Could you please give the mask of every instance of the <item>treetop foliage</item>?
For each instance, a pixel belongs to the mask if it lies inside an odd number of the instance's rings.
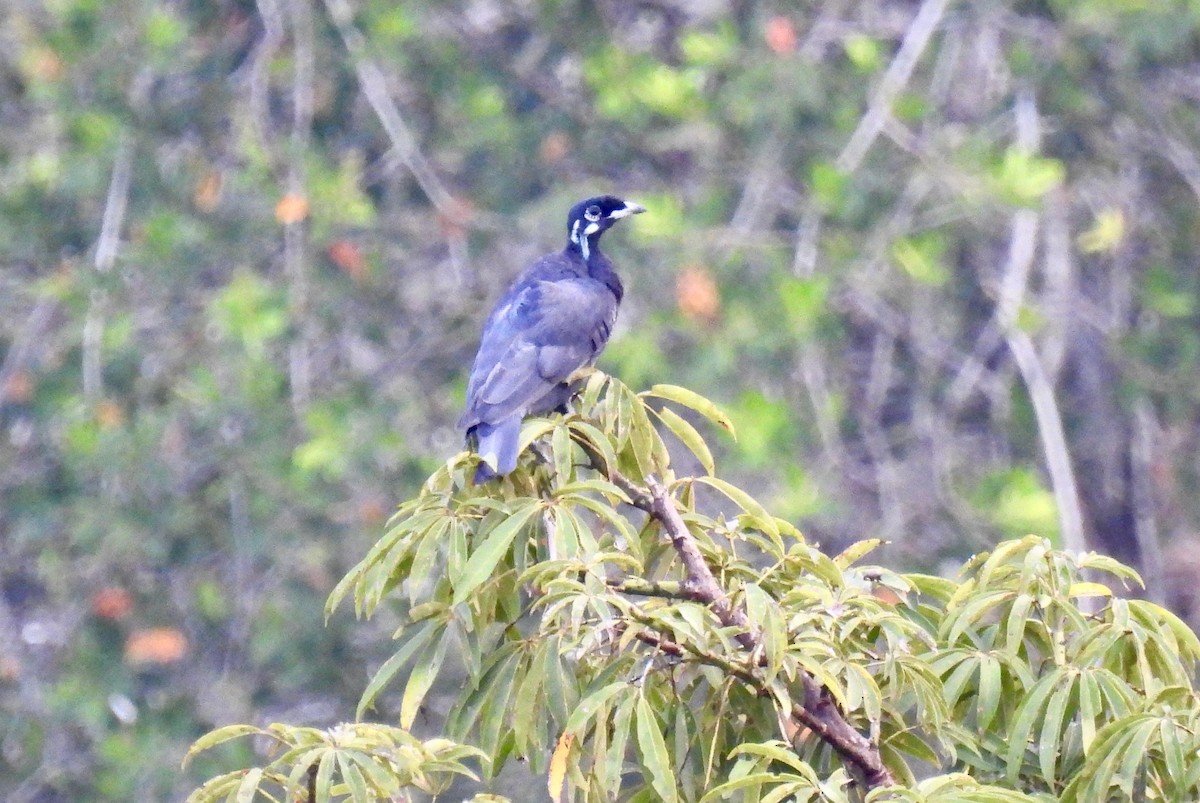
[[[349,601],[360,616],[373,616],[386,604],[402,611],[397,649],[368,682],[358,707],[359,723],[323,734],[275,725],[271,731],[289,750],[253,776],[229,773],[192,796],[197,803],[266,786],[299,795],[313,766],[315,800],[367,801],[407,783],[429,790],[430,778],[384,759],[394,748],[396,727],[368,723],[386,710],[404,730],[415,726],[432,683],[454,655],[467,675],[444,724],[447,741],[426,746],[419,767],[430,776],[468,771],[456,761],[474,757],[485,779],[518,757],[548,779],[550,797],[556,800],[725,800],[1097,801],[1140,793],[1151,799],[1187,799],[1200,793],[1200,701],[1193,687],[1200,641],[1176,616],[1151,602],[1115,596],[1106,582],[1138,586],[1137,573],[1100,553],[1067,554],[1036,535],[1004,543],[966,563],[958,580],[893,571],[864,561],[879,543],[867,540],[829,557],[744,491],[717,477],[706,439],[691,421],[720,426],[728,421],[717,405],[685,389],[663,385],[639,394],[596,371],[577,400],[577,413],[527,420],[520,468],[499,482],[473,488],[468,482],[476,458],[465,451],[441,466],[392,518],[386,533],[332,591],[327,612]],[[236,725],[209,735],[194,750],[261,730]]]

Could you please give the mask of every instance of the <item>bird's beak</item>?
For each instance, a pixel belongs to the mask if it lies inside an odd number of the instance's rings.
[[[645,212],[646,208],[639,204],[627,200],[623,208],[615,210],[608,215],[609,219],[618,219]]]

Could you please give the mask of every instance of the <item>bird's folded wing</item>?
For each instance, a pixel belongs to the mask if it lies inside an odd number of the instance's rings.
[[[469,407],[480,420],[492,421],[516,411],[524,412],[537,406],[538,401],[577,369],[591,362],[603,347],[615,317],[616,301],[603,285],[584,279],[537,282],[524,289],[491,320],[486,328],[469,390]]]

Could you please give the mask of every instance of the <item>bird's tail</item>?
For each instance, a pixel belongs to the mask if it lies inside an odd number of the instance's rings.
[[[507,418],[495,424],[481,423],[474,427],[473,432],[477,440],[477,450],[481,459],[474,477],[474,483],[478,485],[505,475],[515,469],[518,459],[518,448],[521,425],[521,418],[516,416]]]

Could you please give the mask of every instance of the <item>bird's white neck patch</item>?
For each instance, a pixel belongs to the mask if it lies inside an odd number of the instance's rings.
[[[589,242],[587,236],[581,236],[579,229],[580,227],[580,221],[576,220],[573,224],[570,238],[572,242],[579,246],[585,262],[589,257],[590,252],[589,247]],[[594,226],[589,226],[586,234],[594,233],[593,229],[598,228]]]

